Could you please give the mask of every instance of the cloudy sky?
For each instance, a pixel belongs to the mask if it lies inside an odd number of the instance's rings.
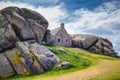
[[[103,37],[108,39],[113,43],[114,47],[117,52],[120,52],[120,0],[0,0],[0,9],[1,9],[8,6],[16,6],[21,8],[22,7],[28,8],[36,11],[43,15],[48,21],[49,23],[49,29],[53,29],[58,27],[61,22],[64,22],[66,27],[65,27],[70,34],[92,34]]]

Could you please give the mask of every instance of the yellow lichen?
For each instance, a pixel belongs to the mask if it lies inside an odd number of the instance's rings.
[[[25,70],[19,73],[19,74],[23,76],[31,75],[30,74],[30,72],[28,70],[24,69]]]
[[[13,54],[14,54],[14,57],[13,64],[16,65],[21,62],[21,60],[16,50]]]
[[[11,73],[0,75],[1,78],[5,78],[15,75],[15,72],[11,72]]]
[[[22,62],[21,58],[19,56],[17,51],[14,52],[14,57],[13,64],[16,65],[23,63]],[[25,67],[24,70],[20,72],[17,73],[20,75],[24,75],[22,76],[30,75],[30,73]]]

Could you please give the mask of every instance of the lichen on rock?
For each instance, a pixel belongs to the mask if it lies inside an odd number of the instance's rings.
[[[43,37],[47,29],[48,25],[48,21],[40,14],[36,12],[29,9],[24,8],[12,7],[8,7],[6,8],[5,8],[0,11],[0,77],[5,78],[5,77],[9,77],[15,75],[24,76],[31,75],[40,74],[53,67],[59,60],[59,59],[55,54],[45,47],[46,46],[41,45]],[[37,52],[38,51],[40,52]]]

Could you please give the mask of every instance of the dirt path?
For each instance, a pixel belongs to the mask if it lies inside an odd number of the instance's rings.
[[[87,69],[83,70],[70,73],[58,76],[50,77],[42,79],[36,79],[39,80],[90,80],[90,78],[92,78],[96,76],[97,75],[102,74],[111,70],[114,70],[114,68],[119,68],[120,70],[120,66],[117,65],[120,64],[120,61],[116,60],[118,61],[114,60],[116,61],[112,60],[113,61],[109,60],[101,60],[103,61],[99,61],[101,62],[97,65],[93,67],[91,67]]]

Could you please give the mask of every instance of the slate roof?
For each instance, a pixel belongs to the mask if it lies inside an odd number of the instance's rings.
[[[54,37],[57,33],[61,28],[62,27],[60,27],[57,28],[52,30],[51,29],[51,33]]]

